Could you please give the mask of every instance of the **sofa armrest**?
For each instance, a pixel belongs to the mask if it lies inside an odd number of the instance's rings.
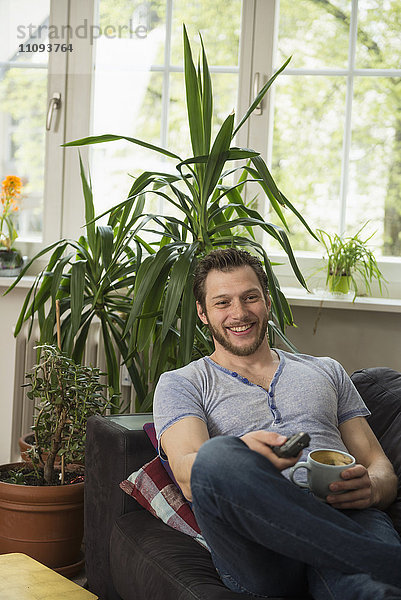
[[[133,510],[142,510],[139,504],[119,488],[120,482],[155,456],[155,451],[143,429],[137,430],[128,429],[114,422],[108,417],[93,416],[88,420],[86,437],[85,468],[85,548],[86,573],[89,589],[100,597],[112,600],[119,597],[114,590],[110,578],[109,542],[112,528],[116,519],[122,515]]]

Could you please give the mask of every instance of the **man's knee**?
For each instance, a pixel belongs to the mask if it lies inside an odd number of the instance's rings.
[[[212,481],[216,478],[217,480],[221,479],[224,473],[224,479],[227,478],[231,469],[235,467],[233,456],[234,449],[243,443],[240,439],[234,436],[217,436],[204,443],[199,450],[192,468],[192,473],[191,477],[192,481],[196,483],[199,479]]]

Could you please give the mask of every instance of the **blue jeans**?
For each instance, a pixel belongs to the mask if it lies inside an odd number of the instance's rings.
[[[233,591],[250,593],[258,597],[280,596],[289,597],[310,593],[316,600],[378,600],[382,598],[401,598],[401,540],[387,515],[381,511],[374,509],[339,511],[289,482],[265,457],[251,450],[238,437],[222,436],[209,440],[201,447],[192,469],[191,484],[194,512],[203,534],[211,549],[214,564],[224,584]]]

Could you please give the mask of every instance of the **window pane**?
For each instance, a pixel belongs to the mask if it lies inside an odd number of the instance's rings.
[[[401,256],[401,119],[399,115],[400,101],[395,92],[399,79],[380,77],[355,79],[354,90],[353,123],[349,181],[349,196],[347,206],[347,218],[348,228],[352,234],[369,219],[370,223],[366,231],[372,233],[377,231],[372,241],[379,254]]]
[[[19,44],[46,44],[50,6],[50,0],[23,1],[1,0],[0,5],[0,172],[1,181],[7,175],[16,175],[22,178],[24,187],[20,210],[17,217],[17,228],[20,240],[29,241],[41,241],[44,183],[45,133],[45,123],[47,99],[47,74],[48,52],[19,52]]]
[[[350,0],[333,0],[329,3],[323,3],[319,0],[280,0],[280,14],[278,56],[278,65],[293,54],[290,66],[292,68],[319,68],[330,67],[343,68],[347,67],[349,28],[351,5]]]
[[[397,0],[360,0],[358,6],[358,36],[356,56],[356,64],[357,68],[399,68],[399,63],[401,51],[401,38],[400,34],[401,22],[401,3]]]
[[[215,65],[238,66],[238,58],[241,12],[241,0],[231,0],[222,4],[213,0],[173,0],[172,42],[171,63],[180,66],[183,62],[182,48],[183,30],[183,23],[185,23],[195,58],[200,48],[199,31],[202,35],[205,46],[209,66]]]
[[[279,187],[304,217],[312,228],[338,229],[341,164],[346,79],[338,77],[303,76],[305,77],[288,76],[280,78],[276,91],[275,100],[273,158],[273,173]],[[291,214],[285,213],[291,232],[291,242],[297,250],[318,250],[318,246],[297,219],[291,218]],[[277,224],[277,218],[269,217]]]
[[[241,0],[234,0],[226,6],[231,19],[217,9],[215,0],[203,0],[201,10],[198,2],[172,1],[172,14],[167,12],[167,0],[155,0],[147,3],[129,0],[115,3],[99,0],[99,22],[103,34],[97,39],[94,87],[93,134],[113,133],[137,138],[155,145],[165,147],[185,158],[192,154],[189,142],[183,73],[182,22],[186,23],[191,37],[195,62],[200,45],[198,30],[202,32],[210,66],[218,67],[213,73],[215,129],[235,106],[237,94],[239,33],[241,17]],[[145,170],[175,170],[175,163],[159,154],[125,142],[114,143],[91,147],[91,169],[97,212],[103,211],[124,199],[132,183],[127,173],[136,176]],[[107,37],[107,26],[112,24],[114,32],[120,32],[124,23],[129,23],[134,33],[140,24],[147,31],[145,36],[130,35]],[[171,53],[166,56],[166,32],[171,31]],[[148,205],[149,210],[171,210],[156,203],[155,199],[154,206]]]

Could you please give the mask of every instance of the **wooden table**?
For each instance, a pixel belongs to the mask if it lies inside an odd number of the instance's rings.
[[[33,559],[23,554],[17,553],[0,555],[0,596],[1,600],[96,600],[98,597],[81,587]]]

